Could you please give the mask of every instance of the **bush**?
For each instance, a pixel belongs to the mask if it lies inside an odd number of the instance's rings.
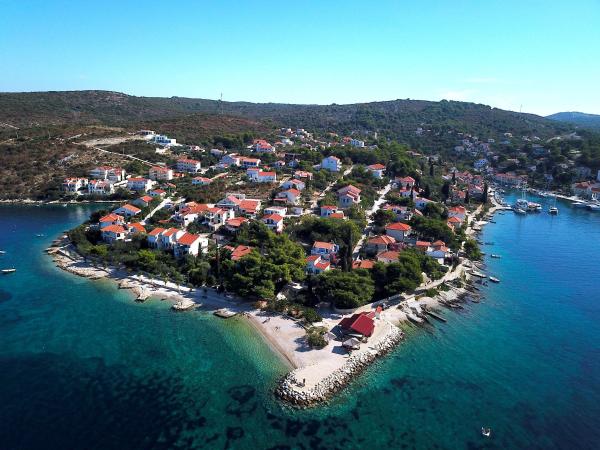
[[[308,345],[312,348],[320,349],[326,346],[327,342],[324,336],[326,332],[326,328],[322,327],[313,327],[309,329],[308,328],[306,337]]]
[[[314,308],[312,308],[308,307],[303,309],[303,316],[305,321],[310,324],[311,323],[319,322],[323,319],[322,318]]]

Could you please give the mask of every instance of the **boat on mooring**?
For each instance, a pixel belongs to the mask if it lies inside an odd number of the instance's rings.
[[[497,254],[491,254],[491,257],[494,258],[499,258],[497,259],[501,258],[501,256]]]
[[[490,437],[491,435],[491,429],[489,428],[482,427],[481,432],[484,437]]]
[[[548,214],[554,215],[558,215],[558,208],[554,206],[552,207],[550,207],[548,211],[550,213]]]
[[[498,278],[491,276],[490,275],[489,280],[495,283],[499,283],[501,281]]]
[[[6,268],[8,269],[3,269],[1,270],[2,274],[10,274],[16,272],[16,269],[14,268]]]

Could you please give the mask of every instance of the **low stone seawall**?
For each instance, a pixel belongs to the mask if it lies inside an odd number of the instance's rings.
[[[299,369],[294,370],[287,375],[280,381],[275,393],[279,398],[295,406],[302,407],[308,407],[325,401],[348,384],[353,378],[361,372],[378,357],[384,355],[399,343],[402,339],[404,335],[400,329],[394,326],[393,331],[381,342],[375,345],[367,351],[360,352],[356,355],[350,356],[344,365],[323,379],[311,389],[305,390],[299,388],[299,380],[296,379],[296,373]]]

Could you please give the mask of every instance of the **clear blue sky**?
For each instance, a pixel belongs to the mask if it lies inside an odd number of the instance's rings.
[[[600,114],[600,0],[450,0],[446,1],[384,0],[327,0],[295,2],[254,0],[164,1],[56,1],[0,0],[0,91],[105,89],[146,96],[186,96],[230,100],[332,104],[404,98],[438,100],[443,98],[479,102],[506,109],[543,114],[571,110]]]

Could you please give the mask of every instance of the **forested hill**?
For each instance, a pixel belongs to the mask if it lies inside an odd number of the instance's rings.
[[[600,130],[600,115],[590,114],[578,112],[559,112],[546,117],[556,121],[565,122],[579,126],[597,130]]]
[[[496,135],[508,131],[514,134],[531,135],[546,137],[568,130],[571,126],[538,116],[501,110],[478,104],[450,101],[437,102],[414,100],[402,100],[342,105],[306,105],[239,102],[223,102],[212,100],[177,97],[166,98],[152,97],[138,97],[110,91],[65,91],[61,92],[0,93],[0,123],[21,127],[51,124],[84,124],[131,125],[142,122],[165,120],[184,117],[196,113],[219,114],[241,117],[269,123],[276,126],[302,127],[307,129],[325,131],[329,130],[341,133],[376,131],[388,137],[400,137],[413,134],[418,127],[440,131],[447,129],[456,129],[485,136]]]

